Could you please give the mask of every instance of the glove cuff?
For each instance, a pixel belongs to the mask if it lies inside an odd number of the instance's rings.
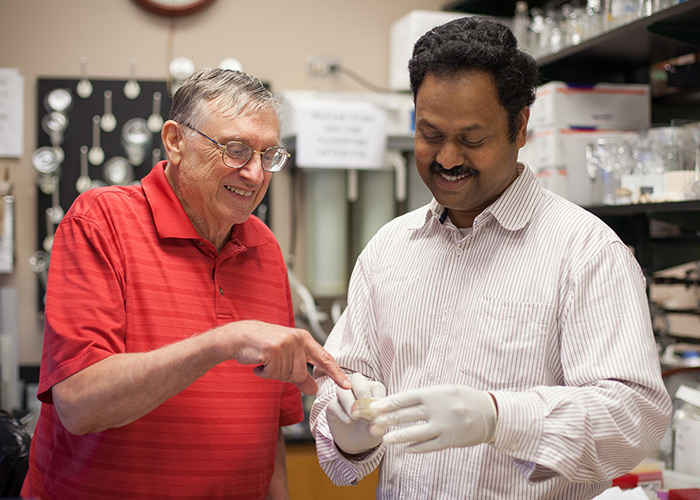
[[[375,447],[365,451],[359,453],[351,454],[344,451],[335,443],[336,447],[342,456],[351,461],[359,462],[364,460],[372,454],[378,449],[379,445],[375,446]]]
[[[495,441],[495,437],[498,418],[498,408],[493,395],[487,392],[486,394],[488,397],[491,407],[493,411],[492,415],[485,415],[484,417],[486,422],[487,433],[485,441],[487,443],[492,443]]]

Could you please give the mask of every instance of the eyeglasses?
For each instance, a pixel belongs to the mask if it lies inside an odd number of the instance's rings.
[[[254,153],[260,155],[262,168],[266,171],[271,172],[278,172],[282,170],[291,154],[283,148],[279,146],[273,146],[262,151],[253,150],[249,145],[239,141],[231,141],[223,145],[187,123],[183,122],[182,124],[196,132],[210,141],[218,148],[222,150],[222,161],[227,167],[234,168],[241,168],[248,162]]]

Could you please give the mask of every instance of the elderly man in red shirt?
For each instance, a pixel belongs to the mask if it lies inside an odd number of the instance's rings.
[[[170,498],[174,497],[288,499],[282,427],[302,421],[303,414],[299,389],[314,394],[318,386],[307,371],[307,361],[326,371],[345,388],[351,384],[330,355],[313,340],[308,332],[294,328],[293,311],[284,258],[271,231],[251,214],[263,198],[273,173],[282,169],[289,155],[279,142],[278,102],[259,80],[237,71],[203,70],[192,76],[175,94],[170,117],[161,130],[168,161],[158,163],[139,185],[93,189],[79,196],[57,229],[53,247],[46,302],[46,324],[39,393],[43,406],[30,451],[30,467],[21,495],[34,498]]]

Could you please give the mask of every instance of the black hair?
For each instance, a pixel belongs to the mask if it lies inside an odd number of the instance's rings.
[[[446,77],[470,70],[484,70],[492,73],[497,89],[500,103],[508,113],[509,135],[511,142],[515,142],[521,110],[534,102],[539,78],[537,63],[530,55],[518,49],[516,37],[508,27],[494,20],[478,16],[470,16],[456,19],[433,29],[421,37],[415,44],[412,57],[408,64],[411,89],[415,103],[417,92],[428,74],[438,77]]]

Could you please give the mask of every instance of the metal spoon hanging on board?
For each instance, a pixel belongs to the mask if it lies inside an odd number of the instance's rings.
[[[51,144],[55,147],[59,146],[63,143],[64,137],[64,133],[68,126],[69,121],[67,116],[65,114],[54,111],[43,116],[41,122],[42,129],[49,136]]]
[[[155,134],[160,132],[164,121],[161,115],[161,93],[157,90],[153,95],[152,113],[147,120],[147,127],[151,132]]]
[[[90,97],[93,91],[93,87],[90,81],[87,77],[87,72],[86,68],[87,64],[87,57],[80,57],[81,74],[81,78],[78,83],[76,87],[76,92],[78,96],[84,99]]]
[[[78,193],[82,193],[88,190],[92,187],[92,180],[89,175],[88,170],[88,146],[81,146],[80,151],[80,175],[76,182],[76,189]]]
[[[155,166],[157,163],[161,161],[161,151],[159,148],[155,148],[152,150],[151,165],[151,166]]]
[[[45,212],[47,234],[42,242],[42,247],[46,253],[50,253],[52,248],[55,231],[55,227],[54,222],[55,217],[53,214],[53,207],[48,207]]]
[[[45,290],[47,286],[48,275],[49,259],[49,254],[41,250],[37,250],[29,259],[29,265],[30,269],[38,275],[42,284]]]
[[[129,78],[125,84],[123,90],[125,96],[129,99],[136,99],[140,94],[141,90],[139,85],[135,78],[137,58],[130,58],[130,74]]]
[[[92,136],[92,146],[89,150],[88,155],[88,159],[91,164],[96,165],[100,165],[104,162],[105,155],[100,145],[100,123],[101,119],[99,115],[94,115],[92,121],[93,119]]]
[[[100,120],[100,126],[102,130],[108,133],[113,131],[117,125],[117,121],[115,116],[112,112],[112,94],[111,90],[106,90],[104,93],[104,112]]]
[[[59,179],[59,175],[47,174],[39,174],[36,179],[36,183],[43,194],[50,195],[58,189]]]
[[[52,206],[48,207],[45,212],[46,218],[46,222],[47,234],[42,243],[43,249],[48,253],[50,253],[52,247],[55,231],[56,228],[61,221],[65,213],[60,204],[59,197],[59,191],[57,188],[52,194]]]

